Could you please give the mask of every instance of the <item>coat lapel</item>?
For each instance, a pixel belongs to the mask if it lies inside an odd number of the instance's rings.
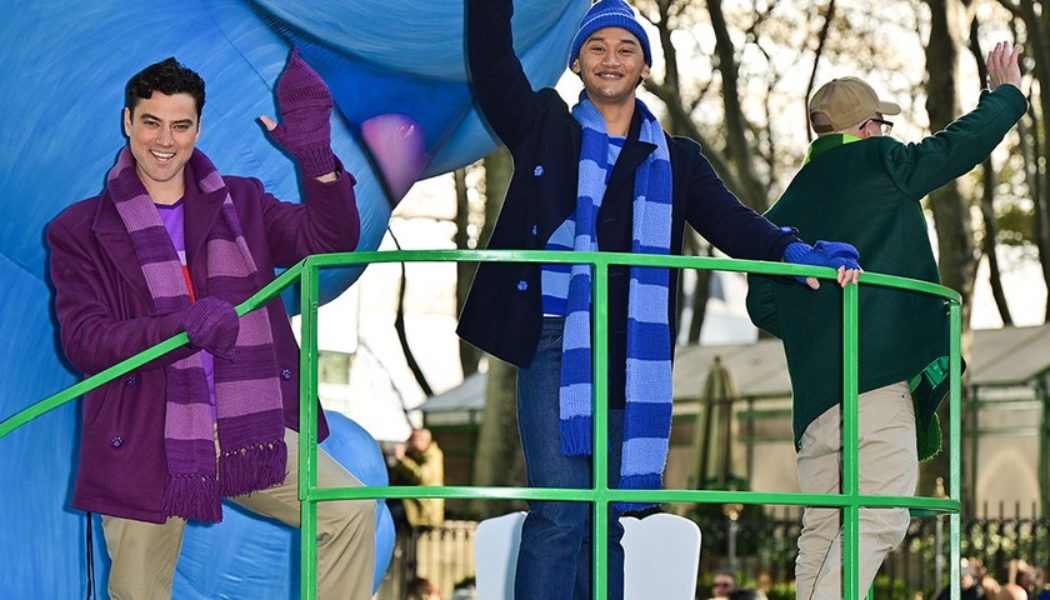
[[[206,193],[202,192],[195,181],[190,182],[188,177],[185,200],[185,241],[187,256],[187,263],[196,295],[200,298],[207,295],[207,241],[209,233],[218,218],[227,192],[225,188]]]
[[[98,245],[108,256],[130,288],[140,295],[147,305],[152,305],[152,300],[136,254],[129,235],[117,211],[110,194],[107,190],[100,199],[92,227]]]
[[[188,163],[185,171],[186,183],[184,200],[185,212],[185,229],[184,236],[187,253],[187,260],[195,292],[198,298],[206,295],[207,274],[207,259],[206,242],[210,229],[219,215],[226,192],[222,189],[208,193],[201,193]],[[129,284],[151,306],[152,300],[137,256],[126,228],[117,211],[108,189],[101,198],[92,228],[100,246],[107,254]]]

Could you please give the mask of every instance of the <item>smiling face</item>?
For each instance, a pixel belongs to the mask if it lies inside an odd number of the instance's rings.
[[[136,173],[154,201],[163,204],[172,204],[183,196],[183,168],[193,153],[200,131],[200,126],[195,98],[186,92],[169,95],[155,91],[150,98],[139,100],[132,111],[126,107],[124,113],[124,127],[131,151],[136,161]]]
[[[649,76],[649,68],[645,61],[644,50],[636,37],[624,28],[608,27],[597,31],[586,40],[580,50],[579,55],[572,65],[572,70],[582,78],[584,86],[591,100],[596,103],[619,104],[633,101],[636,88],[640,81]]]

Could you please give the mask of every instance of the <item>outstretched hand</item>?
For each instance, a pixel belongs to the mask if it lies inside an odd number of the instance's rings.
[[[333,107],[332,96],[325,82],[300,56],[298,49],[293,49],[288,64],[278,80],[276,90],[281,119],[279,124],[268,116],[261,116],[260,120],[266,128],[271,138],[295,157],[305,175],[325,179],[327,175],[334,179],[336,160],[331,148],[330,119]]]
[[[989,88],[993,91],[1003,84],[1008,84],[1012,85],[1020,90],[1021,84],[1021,77],[1019,65],[1019,56],[1021,48],[1020,44],[1011,44],[1007,42],[998,42],[988,54],[986,62],[988,73],[988,80]]]
[[[859,254],[855,247],[850,244],[842,242],[836,242],[818,241],[814,247],[802,242],[791,243],[785,251],[784,258],[787,262],[799,264],[837,268],[837,281],[841,288],[851,283],[856,285],[860,274],[864,272],[859,263]],[[820,289],[820,281],[814,277],[798,278],[799,281],[814,290]]]

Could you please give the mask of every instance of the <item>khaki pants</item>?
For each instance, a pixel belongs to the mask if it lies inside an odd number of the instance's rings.
[[[174,572],[182,544],[185,521],[180,518],[169,518],[163,525],[103,515],[102,523],[106,545],[112,562],[108,590],[113,600],[166,600],[171,598]],[[370,500],[320,502],[317,511],[318,576],[318,597],[322,599],[344,598],[354,600],[370,599],[374,571],[375,501]],[[297,497],[298,469],[298,433],[286,428],[285,441],[288,447],[288,475],[280,486],[229,499],[255,513],[275,518],[294,527],[300,526],[300,504]],[[318,451],[318,487],[357,487],[363,485],[326,453]]]
[[[907,383],[901,382],[859,395],[859,490],[861,494],[910,496],[915,493],[918,476],[915,417],[912,399]],[[804,511],[796,568],[797,598],[801,600],[841,599],[842,532],[839,509],[807,507]],[[842,462],[841,407],[836,406],[824,413],[808,426],[802,438],[797,461],[800,489],[804,494],[839,494]],[[904,508],[860,509],[860,554],[859,577],[864,597],[886,555],[903,540],[910,522],[909,510]]]

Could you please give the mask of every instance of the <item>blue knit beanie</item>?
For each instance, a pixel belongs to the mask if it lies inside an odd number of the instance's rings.
[[[592,6],[585,16],[572,44],[569,60],[570,67],[579,54],[581,48],[587,39],[597,31],[609,27],[616,27],[624,29],[636,36],[640,42],[643,50],[646,64],[652,66],[652,58],[648,36],[637,19],[633,9],[623,0],[601,0]]]

